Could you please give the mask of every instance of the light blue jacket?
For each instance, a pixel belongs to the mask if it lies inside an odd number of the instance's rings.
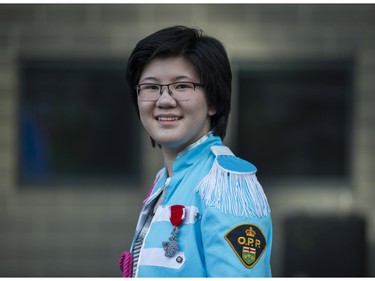
[[[168,178],[165,167],[159,172],[150,195],[146,200],[140,215],[132,247],[156,198],[164,191],[163,200],[157,209],[141,249],[135,277],[271,277],[270,263],[272,243],[272,226],[270,210],[265,194],[255,175],[256,169],[252,164],[234,156],[218,137],[208,134],[179,154],[173,165],[173,176]],[[185,206],[185,217],[182,224],[178,228],[178,252],[172,257],[166,257],[162,244],[170,238],[173,227],[170,221],[170,206],[178,204]]]

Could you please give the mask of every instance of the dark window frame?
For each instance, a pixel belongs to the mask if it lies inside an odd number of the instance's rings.
[[[20,89],[18,115],[19,132],[18,145],[18,185],[22,187],[35,186],[123,186],[130,186],[139,183],[141,171],[139,122],[128,92],[125,75],[126,61],[103,58],[85,59],[73,58],[69,59],[53,58],[20,58],[19,67]],[[25,142],[25,127],[28,133],[28,141]],[[56,87],[52,88],[55,83]]]
[[[350,57],[341,59],[307,59],[275,60],[237,61],[233,62],[234,82],[234,106],[236,114],[232,123],[234,128],[233,146],[236,153],[254,164],[258,169],[258,174],[268,186],[284,186],[294,182],[298,184],[309,182],[323,185],[330,182],[335,186],[349,186],[352,179],[351,165],[352,131],[355,73],[355,63]],[[345,124],[341,133],[344,137],[341,151],[344,155],[345,164],[341,167],[341,171],[337,173],[328,172],[324,175],[324,171],[307,174],[302,172],[298,174],[294,173],[285,174],[275,172],[275,166],[286,164],[279,161],[271,168],[273,159],[279,160],[275,156],[256,154],[253,149],[259,151],[262,144],[262,134],[264,142],[262,149],[264,153],[268,147],[270,152],[274,152],[272,143],[278,140],[263,128],[260,119],[266,119],[264,112],[268,110],[272,113],[273,109],[284,110],[280,106],[280,97],[271,101],[259,102],[260,96],[254,98],[253,88],[245,92],[242,83],[246,72],[249,79],[266,80],[268,75],[274,80],[274,84],[278,82],[278,74],[284,73],[287,82],[284,86],[290,85],[290,81],[294,79],[298,82],[302,82],[305,73],[335,73],[346,77],[347,81],[344,104],[345,110]],[[252,142],[243,134],[245,130],[250,131],[253,136],[258,139]],[[280,129],[283,130],[283,117],[285,113],[280,112]],[[286,150],[298,149],[298,147],[287,148],[284,141],[284,146],[279,146],[279,151],[284,148]],[[274,108],[268,108],[264,105],[274,103]],[[278,127],[268,125],[270,132]],[[272,94],[268,93],[269,97],[262,97],[266,100],[272,98]],[[248,99],[243,98],[245,94],[249,95]],[[244,130],[245,123],[249,124]],[[298,132],[298,127],[294,132]],[[292,78],[293,74],[297,77]]]

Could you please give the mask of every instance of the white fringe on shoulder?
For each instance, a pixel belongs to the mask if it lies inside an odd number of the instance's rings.
[[[200,196],[206,205],[217,209],[224,213],[228,213],[235,216],[260,217],[265,217],[269,215],[270,211],[268,202],[262,187],[258,181],[255,172],[247,172],[249,173],[230,171],[225,169],[219,165],[216,159],[210,171],[197,186],[195,190]]]

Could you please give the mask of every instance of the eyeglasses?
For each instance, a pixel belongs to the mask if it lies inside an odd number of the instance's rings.
[[[203,85],[199,83],[189,82],[174,82],[167,84],[145,83],[140,84],[136,85],[137,94],[140,100],[145,101],[157,101],[163,93],[163,87],[166,86],[168,90],[169,95],[173,96],[173,99],[181,101],[182,100],[186,100],[190,99],[192,94],[197,86],[203,87]]]

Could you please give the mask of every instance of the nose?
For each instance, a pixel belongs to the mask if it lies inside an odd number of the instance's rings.
[[[176,105],[176,101],[173,99],[172,94],[169,88],[169,86],[162,86],[160,90],[160,96],[158,100],[157,101],[156,105],[160,107],[169,107],[174,106]]]

